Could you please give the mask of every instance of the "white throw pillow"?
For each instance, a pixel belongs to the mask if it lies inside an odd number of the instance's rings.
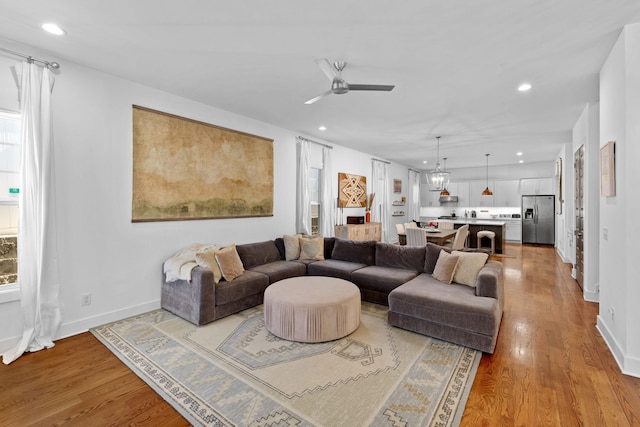
[[[294,260],[299,259],[300,253],[300,245],[299,238],[302,236],[298,234],[299,235],[284,235],[283,238],[285,249],[285,260]]]
[[[464,284],[475,288],[478,273],[486,263],[488,257],[488,253],[476,252],[470,252],[452,251],[452,254],[459,256],[458,264],[455,270],[453,281],[457,283]]]

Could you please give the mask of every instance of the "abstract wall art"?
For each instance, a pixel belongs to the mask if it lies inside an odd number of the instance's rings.
[[[367,202],[366,183],[366,177],[364,176],[354,175],[340,172],[338,175],[339,185],[339,197],[340,207],[349,208],[355,208],[366,207]]]

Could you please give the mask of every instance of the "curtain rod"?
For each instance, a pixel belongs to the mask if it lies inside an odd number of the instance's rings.
[[[46,68],[60,69],[60,64],[56,62],[43,60],[35,58],[32,56],[13,51],[2,47],[0,47],[0,51],[21,57],[27,59],[29,63],[35,62],[43,64]]]
[[[299,139],[322,146],[331,149],[333,149],[333,147],[329,145],[321,143],[311,140],[308,139],[300,136],[298,136]]]
[[[371,158],[372,161],[376,161],[387,164],[391,164],[391,162],[378,159],[374,158]]]

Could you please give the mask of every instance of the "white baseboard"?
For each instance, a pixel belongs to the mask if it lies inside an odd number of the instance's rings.
[[[621,347],[600,316],[598,316],[596,327],[600,333],[615,359],[622,373],[626,375],[640,378],[640,359],[626,356]]]
[[[101,325],[130,317],[160,308],[160,300],[158,299],[137,305],[81,319],[62,324],[54,340],[54,341],[71,336],[86,332],[90,329]],[[5,339],[0,341],[0,353],[8,350],[18,343],[20,337],[14,337]]]
[[[584,299],[589,302],[593,302],[598,303],[599,301],[599,292],[588,291],[584,291],[583,296]]]

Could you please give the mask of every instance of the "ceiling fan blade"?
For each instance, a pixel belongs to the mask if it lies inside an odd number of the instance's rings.
[[[349,90],[374,91],[390,91],[396,86],[392,85],[379,85],[357,84],[348,84]]]
[[[310,105],[308,104],[312,104],[321,99],[333,93],[332,90],[329,90],[313,98],[306,101],[305,104]]]
[[[335,79],[340,77],[336,69],[330,64],[328,60],[323,58],[324,59],[317,59],[315,60],[317,64],[331,82]]]

